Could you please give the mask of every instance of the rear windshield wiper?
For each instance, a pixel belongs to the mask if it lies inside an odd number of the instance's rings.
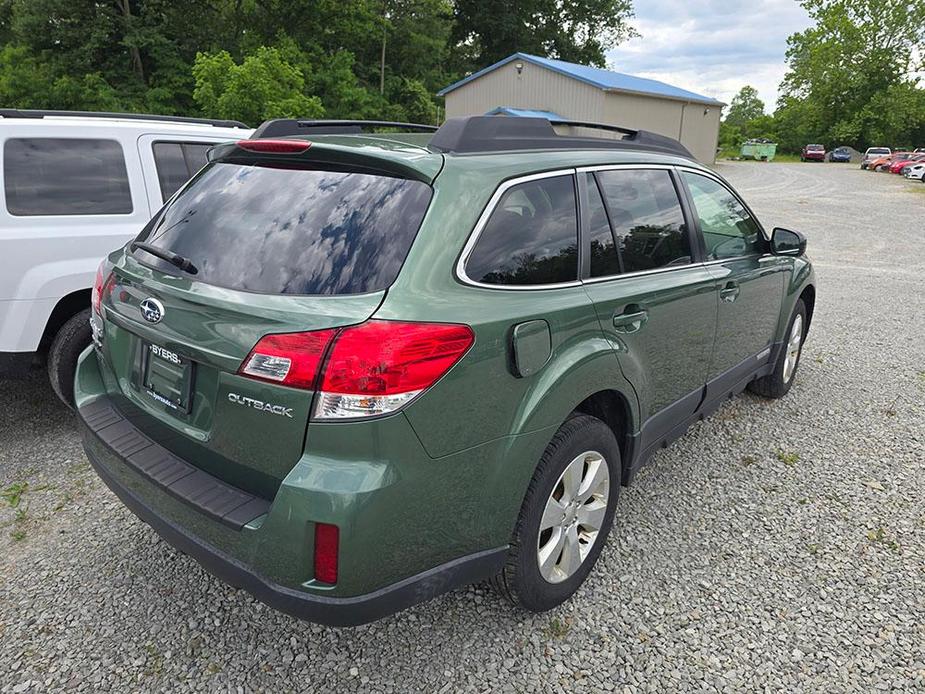
[[[170,263],[182,270],[190,274],[197,274],[198,270],[191,260],[182,256],[148,243],[135,241],[130,245],[130,250],[140,249],[146,252]]]

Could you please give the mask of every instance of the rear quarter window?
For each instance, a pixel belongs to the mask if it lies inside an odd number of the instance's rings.
[[[433,190],[421,181],[362,173],[273,167],[264,165],[217,162],[204,167],[191,182],[141,233],[137,239],[189,258],[198,269],[195,279],[218,286],[260,293],[304,295],[355,294],[383,290],[394,282],[421,224]],[[177,268],[139,249],[134,252],[146,263],[173,275]]]
[[[10,214],[20,216],[53,215],[103,215],[132,214],[133,206],[123,149],[118,141],[102,139],[52,138],[10,138],[3,145],[4,190],[6,205]]]
[[[499,285],[538,285],[562,283],[577,280],[578,266],[578,231],[574,177],[570,175],[562,175],[516,184],[503,193],[478,237],[475,245],[465,263],[466,276],[476,282]]]

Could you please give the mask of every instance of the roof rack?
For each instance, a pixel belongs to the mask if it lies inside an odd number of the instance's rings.
[[[438,130],[436,126],[421,124],[387,121],[365,120],[315,120],[276,119],[264,121],[253,133],[252,139],[280,137],[310,134],[316,135],[333,134],[358,134],[367,129],[378,128],[387,128],[398,129],[413,132],[434,132]]]
[[[616,149],[656,151],[693,159],[693,155],[678,140],[644,130],[635,130],[610,124],[531,117],[498,116],[474,116],[449,118],[438,130],[430,141],[429,146],[444,152],[461,154],[493,152],[512,150],[588,149]],[[553,128],[553,124],[615,132],[625,135],[622,139],[576,136],[559,136]]]
[[[50,116],[97,118],[114,118],[130,120],[139,120],[197,124],[210,125],[218,127],[239,128],[249,128],[249,126],[239,121],[233,120],[210,119],[190,117],[131,113],[105,112],[70,111],[64,110],[0,109],[0,117],[7,118],[27,118],[38,119]]]

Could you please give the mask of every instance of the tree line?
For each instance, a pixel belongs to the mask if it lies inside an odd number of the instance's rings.
[[[147,0],[0,0],[0,103],[1,107],[139,112],[235,119],[254,125],[270,117],[310,117],[380,119],[435,123],[442,117],[435,94],[442,87],[517,50],[604,67],[606,50],[631,34],[632,0],[510,0],[504,4],[485,0]]]
[[[437,90],[518,50],[604,68],[606,51],[632,35],[632,0],[366,0],[0,0],[0,107],[140,112],[236,119],[254,125],[271,116],[380,119],[438,123],[442,115]],[[787,71],[774,112],[768,115],[754,88],[745,86],[731,102],[721,127],[720,146],[734,150],[750,136],[776,140],[783,151],[795,151],[808,142],[863,148],[871,144],[922,145],[925,140],[925,91],[912,75],[925,69],[925,0],[799,0],[813,19],[813,26],[788,38]]]
[[[765,106],[752,86],[743,87],[728,106],[720,131],[720,148],[735,152],[746,138],[766,138],[774,140],[783,152],[796,152],[807,143],[823,144],[830,148],[846,144],[862,151],[870,146],[925,147],[925,90],[915,73],[925,71],[925,2],[904,0],[801,0],[815,24],[808,29],[790,36],[786,55],[788,70],[780,87],[780,96],[773,114],[765,114]]]

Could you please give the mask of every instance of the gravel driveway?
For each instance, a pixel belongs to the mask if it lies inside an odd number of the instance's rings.
[[[925,213],[925,186],[845,164],[719,164],[768,226],[791,226],[807,233],[819,280],[816,314],[796,383],[788,398],[772,403],[744,393],[652,460],[621,498],[613,533],[591,578],[571,602],[543,616],[517,612],[483,587],[469,587],[374,624],[352,630],[321,627],[278,614],[209,576],[192,560],[174,551],[131,515],[91,472],[80,448],[73,419],[38,376],[24,383],[0,382],[4,405],[0,415],[0,568],[0,691],[105,690],[162,691],[601,691],[925,691]]]

